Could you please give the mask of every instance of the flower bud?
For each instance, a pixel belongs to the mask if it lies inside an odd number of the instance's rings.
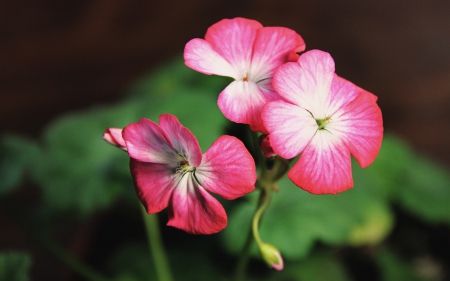
[[[283,260],[279,251],[273,246],[269,244],[265,243],[261,243],[259,246],[260,251],[261,255],[266,263],[271,267],[277,270],[282,270],[284,266]]]
[[[276,154],[273,150],[270,144],[270,135],[261,135],[259,139],[260,145],[263,152],[265,158],[269,158],[275,156]]]

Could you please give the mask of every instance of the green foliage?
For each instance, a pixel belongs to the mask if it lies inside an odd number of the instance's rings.
[[[274,274],[274,278],[270,280],[296,280],[319,281],[345,281],[350,280],[344,267],[335,256],[328,252],[320,251],[315,252],[305,260],[297,261],[292,261],[286,264],[285,269],[279,274]]]
[[[448,205],[450,201],[450,175],[447,170],[428,159],[417,157],[414,162],[409,163],[406,176],[408,184],[399,188],[399,196],[398,200],[403,207],[418,216],[427,221],[437,223],[450,223],[450,209]]]
[[[261,237],[277,247],[286,259],[296,259],[306,257],[317,240],[332,245],[375,245],[381,243],[390,232],[394,222],[394,215],[391,209],[391,205],[398,202],[406,209],[429,221],[449,222],[450,212],[447,205],[450,200],[450,179],[445,170],[430,161],[414,155],[406,144],[393,136],[386,135],[378,158],[369,168],[363,169],[353,162],[354,188],[337,195],[312,195],[295,186],[291,181],[285,178],[279,183],[280,193],[273,196],[273,200],[261,224]],[[244,241],[243,229],[248,229],[254,209],[255,193],[248,202],[237,207],[230,215],[229,225],[223,234],[223,240],[227,248],[233,253],[238,253]]]
[[[15,136],[5,135],[0,140],[0,195],[3,195],[13,190],[20,184],[26,171],[30,168],[38,164],[39,150],[36,144],[23,138]]]
[[[381,271],[382,281],[389,281],[393,280],[398,281],[424,281],[424,279],[420,278],[417,273],[413,270],[412,266],[405,261],[399,258],[391,252],[385,249],[382,249],[377,253],[376,260]],[[427,280],[433,280],[432,278]]]
[[[129,99],[115,106],[97,108],[64,116],[51,124],[44,133],[43,152],[37,165],[33,165],[33,175],[43,190],[43,195],[46,205],[58,210],[82,215],[86,215],[98,209],[103,209],[111,205],[116,199],[124,197],[129,199],[134,191],[128,167],[128,156],[122,151],[106,143],[102,138],[103,132],[110,127],[116,127],[121,128],[144,117],[158,122],[158,116],[163,113],[170,113],[176,115],[182,124],[191,130],[198,139],[203,150],[207,149],[223,132],[226,120],[222,115],[216,104],[217,92],[211,89],[211,81],[204,85],[198,74],[184,66],[179,60],[155,74],[145,79],[134,87]],[[215,80],[214,84],[218,87],[222,80]]]
[[[29,269],[31,265],[31,259],[29,255],[25,253],[17,252],[0,252],[0,281],[25,281],[29,280],[28,273]]]

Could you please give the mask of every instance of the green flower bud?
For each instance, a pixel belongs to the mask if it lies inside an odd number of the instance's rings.
[[[277,270],[282,270],[284,266],[283,260],[279,251],[273,246],[269,244],[265,243],[260,243],[259,246],[260,252],[262,257],[267,264],[271,267]]]

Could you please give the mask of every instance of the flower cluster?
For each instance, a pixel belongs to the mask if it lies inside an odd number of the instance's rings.
[[[305,51],[305,44],[301,36],[291,29],[280,27],[264,27],[257,21],[241,18],[221,20],[209,28],[204,39],[196,38],[187,43],[184,52],[185,65],[197,71],[209,75],[227,76],[235,79],[218,96],[218,106],[226,118],[234,122],[248,124],[251,130],[260,134],[261,148],[265,157],[277,157],[289,160],[299,156],[297,161],[288,172],[288,176],[296,185],[313,194],[336,194],[354,186],[351,171],[351,154],[363,168],[373,163],[381,145],[383,128],[381,112],[376,102],[378,97],[335,74],[334,60],[328,53],[317,50]],[[110,128],[104,134],[104,140],[128,152],[131,159],[130,166],[138,196],[149,213],[156,213],[168,207],[169,219],[168,224],[194,234],[211,234],[221,230],[227,225],[227,217],[224,209],[209,191],[231,201],[253,191],[257,178],[254,160],[241,141],[231,136],[220,136],[203,155],[195,136],[172,115],[164,114],[159,117],[159,124],[147,119],[128,125],[124,129]],[[281,269],[283,265],[281,257],[275,248],[267,247],[261,242],[263,255],[268,263],[275,268]]]
[[[194,70],[207,74],[213,74],[231,77],[236,79],[219,94],[218,105],[224,115],[232,121],[249,125],[251,129],[264,134],[261,144],[266,157],[278,155],[286,159],[290,159],[300,155],[299,159],[288,173],[289,178],[298,186],[314,194],[336,194],[354,186],[351,171],[351,155],[353,155],[362,167],[366,167],[372,163],[380,149],[383,131],[381,111],[376,103],[377,97],[335,74],[334,62],[330,54],[317,50],[311,50],[298,56],[297,52],[305,50],[305,44],[301,36],[289,29],[282,27],[263,27],[256,21],[240,18],[222,20],[209,28],[204,39],[193,39],[186,45],[184,55],[186,65]]]

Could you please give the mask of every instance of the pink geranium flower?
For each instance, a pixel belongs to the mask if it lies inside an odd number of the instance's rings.
[[[272,86],[271,79],[276,68],[289,60],[294,61],[299,57],[296,53],[305,50],[305,44],[302,38],[295,31],[282,27],[263,27],[259,22],[243,18],[235,18],[233,19],[224,19],[213,25],[208,29],[204,39],[194,38],[186,44],[184,55],[186,65],[199,72],[210,75],[228,76],[236,80],[228,85],[220,94],[218,100],[218,106],[224,115],[233,122],[249,124],[252,130],[267,133],[261,121],[261,110],[268,101],[279,99]]]
[[[221,204],[211,195],[207,191],[215,193],[226,199],[231,200],[253,191],[256,178],[255,165],[253,159],[241,141],[231,136],[223,136],[217,139],[207,151],[202,155],[200,147],[196,138],[188,129],[182,126],[175,116],[167,114],[162,114],[159,119],[159,125],[147,119],[142,119],[137,123],[132,123],[124,128],[122,135],[131,159],[131,170],[138,196],[149,213],[156,213],[168,207],[169,211],[169,225],[194,234],[211,234],[221,231],[227,224],[227,216]],[[112,136],[117,131],[112,130]]]
[[[317,50],[312,50],[301,55],[297,62],[290,62],[278,68],[273,79],[274,88],[285,100],[274,101],[267,104],[263,110],[262,117],[265,126],[270,133],[270,143],[274,151],[281,156],[288,159],[301,154],[299,159],[289,172],[288,177],[298,186],[314,194],[335,193],[341,192],[353,186],[350,155],[351,153],[362,167],[366,167],[372,163],[377,155],[381,145],[383,130],[381,111],[376,103],[377,97],[335,74],[334,61],[328,53]]]

